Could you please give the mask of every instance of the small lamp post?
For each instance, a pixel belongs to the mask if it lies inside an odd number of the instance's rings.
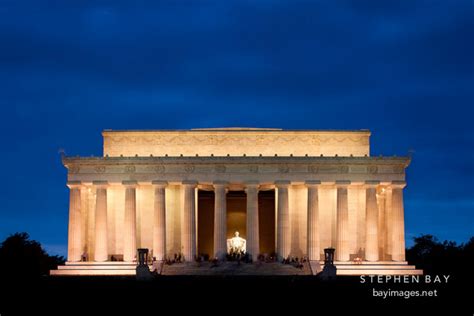
[[[137,280],[149,280],[153,277],[148,266],[148,256],[149,250],[146,248],[139,248],[138,250],[137,248],[138,256],[138,264],[136,268],[136,274]]]
[[[146,265],[148,261],[148,254],[149,250],[146,248],[139,248],[138,250],[137,248],[138,256],[138,265],[141,266]]]
[[[333,248],[325,248],[324,251],[325,256],[323,272],[322,270],[321,274],[321,278],[324,280],[335,279],[336,277],[337,269],[335,265],[334,264],[334,255],[335,249]]]
[[[335,249],[333,248],[325,248],[324,250],[325,258],[324,265],[333,265],[334,263],[334,257]]]

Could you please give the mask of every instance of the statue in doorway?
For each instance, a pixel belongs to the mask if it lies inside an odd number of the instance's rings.
[[[227,252],[230,254],[235,253],[233,254],[240,253],[246,253],[246,241],[245,239],[240,237],[238,231],[236,231],[234,237],[229,239],[227,239]]]

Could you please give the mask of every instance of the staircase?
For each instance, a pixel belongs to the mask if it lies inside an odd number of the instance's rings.
[[[51,270],[49,275],[74,276],[80,275],[97,276],[117,275],[124,276],[135,276],[136,272],[136,263],[130,262],[120,262],[66,262],[65,265],[59,266],[57,270]]]
[[[334,262],[337,268],[337,275],[423,275],[423,270],[416,269],[415,265],[410,265],[406,262],[381,261],[377,262],[363,262],[355,264],[351,262]]]
[[[199,264],[194,262],[167,265],[160,262],[155,266],[150,266],[151,271],[157,270],[157,274],[168,275],[277,275],[285,276],[292,275],[315,275],[323,269],[324,262],[317,262],[304,263],[303,268],[297,268],[290,264],[283,264],[278,262],[262,263],[255,263],[251,264],[232,262],[221,262],[214,268],[210,262],[203,262]],[[408,262],[394,262],[390,261],[376,262],[362,262],[360,263],[336,261],[337,275],[422,275],[423,271],[415,268],[415,266],[406,264]],[[50,275],[103,275],[136,276],[136,263],[130,262],[67,262],[62,266],[58,266],[58,270],[51,270]]]
[[[237,262],[220,262],[217,267],[212,267],[212,264],[208,262],[204,262],[199,264],[195,263],[185,263],[168,265],[164,265],[161,272],[162,275],[273,275],[271,276],[279,275],[283,276],[288,275],[311,275],[311,271],[308,263],[304,264],[303,268],[297,268],[289,264],[282,264],[277,262],[265,263],[255,263],[251,264],[243,263],[238,264]]]

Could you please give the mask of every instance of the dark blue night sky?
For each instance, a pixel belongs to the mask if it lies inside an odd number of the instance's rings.
[[[474,233],[474,6],[472,1],[209,1],[116,1],[91,3],[87,1],[0,1],[0,125],[1,131],[0,240],[17,231],[27,231],[52,253],[66,254],[69,189],[65,186],[66,170],[61,164],[58,150],[63,147],[68,155],[102,155],[101,130],[106,129],[179,129],[234,126],[275,127],[290,129],[371,129],[372,155],[406,155],[413,149],[413,161],[408,170],[408,185],[405,191],[406,230],[408,245],[412,237],[425,232],[462,243]]]

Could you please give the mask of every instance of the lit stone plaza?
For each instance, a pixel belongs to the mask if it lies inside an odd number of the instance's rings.
[[[195,258],[216,258],[225,267],[232,263],[225,261],[230,249],[244,249],[253,262],[242,268],[242,273],[254,274],[278,271],[283,259],[295,258],[306,263],[302,270],[281,269],[283,274],[318,274],[323,264],[325,248],[335,248],[335,263],[338,275],[385,274],[394,275],[423,273],[405,261],[405,246],[403,190],[406,185],[405,171],[411,160],[407,157],[370,157],[370,132],[366,130],[345,131],[293,130],[255,128],[218,128],[186,130],[121,131],[104,130],[103,135],[103,157],[63,157],[63,164],[68,169],[67,185],[70,190],[67,263],[52,271],[51,275],[135,275],[137,248],[149,248],[150,266],[160,274],[211,274],[207,262],[195,268]],[[184,263],[165,265],[162,261],[182,255]],[[257,267],[257,258],[274,258],[274,262],[262,263],[270,268]],[[225,268],[215,270],[225,274]]]

